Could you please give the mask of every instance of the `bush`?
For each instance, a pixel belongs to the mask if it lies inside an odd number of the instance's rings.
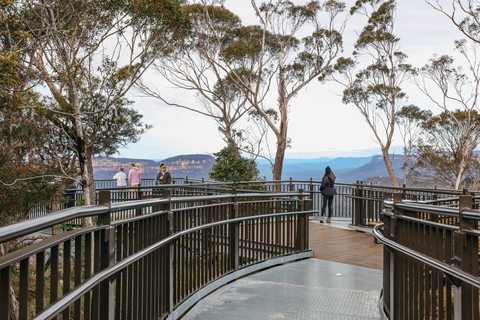
[[[212,169],[209,173],[210,178],[216,181],[222,182],[243,181],[249,181],[258,180],[259,171],[257,167],[257,164],[254,159],[250,159],[242,157],[236,160],[229,147],[226,147],[217,153],[214,153],[216,163],[213,165]]]

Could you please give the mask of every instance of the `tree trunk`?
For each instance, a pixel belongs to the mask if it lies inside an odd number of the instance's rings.
[[[386,148],[382,148],[382,150],[384,161],[386,165],[387,170],[393,186],[398,186],[398,183],[396,178],[394,172],[390,159],[389,160],[388,149]]]
[[[80,175],[82,176],[81,183],[83,194],[84,205],[88,206],[91,205],[95,205],[96,203],[95,189],[93,176],[92,153],[92,147],[86,147],[82,150],[86,150],[83,152],[79,152]],[[93,225],[91,217],[87,217],[84,221],[84,226],[91,226]]]
[[[406,187],[407,181],[407,149],[408,148],[404,147],[404,160],[403,164],[404,178],[404,184]]]
[[[10,294],[9,292],[10,298],[10,302],[9,300],[10,308],[10,319],[8,320],[18,320],[19,318],[19,303],[16,297],[15,292],[15,291],[12,285],[10,283]],[[9,249],[8,251],[7,244],[5,243],[1,244],[0,245],[0,257],[4,256],[4,255],[8,254]]]
[[[273,169],[273,180],[281,180],[282,178],[283,164],[285,156],[285,151],[287,146],[288,116],[287,111],[288,103],[285,85],[284,63],[283,58],[283,54],[282,50],[279,54],[279,97],[280,125],[279,131],[277,135],[277,148],[275,157],[275,161]]]
[[[91,205],[95,205],[96,203],[96,195],[94,181],[94,173],[92,161],[93,154],[93,150],[92,146],[87,148],[86,157],[86,169],[87,169],[85,173],[87,180],[86,178],[87,185],[86,183],[86,188],[89,195]]]
[[[19,318],[19,303],[17,299],[16,298],[14,289],[11,284],[10,287],[10,312],[11,312],[10,316],[10,320],[18,320]]]
[[[273,180],[281,180],[282,178],[283,164],[285,155],[286,143],[286,139],[281,139],[283,140],[278,141],[278,144],[275,157],[275,162],[273,168]]]
[[[235,160],[237,161],[240,160],[240,155],[239,148],[234,138],[233,138],[230,125],[226,125],[225,129],[219,127],[218,130],[219,130],[221,134],[223,134]]]
[[[467,167],[468,165],[466,160],[465,159],[465,155],[462,159],[456,179],[454,187],[455,190],[460,190],[461,188],[461,183]]]

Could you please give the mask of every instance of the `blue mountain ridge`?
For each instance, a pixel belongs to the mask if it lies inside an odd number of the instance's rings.
[[[285,159],[283,169],[282,179],[307,180],[311,178],[315,181],[321,180],[326,166],[330,166],[337,177],[337,182],[352,183],[359,181],[377,184],[389,184],[389,180],[383,157],[377,155],[369,157],[346,157],[330,158],[324,157],[313,159]],[[128,170],[131,162],[135,163],[141,168],[143,178],[154,178],[161,162],[166,164],[169,171],[177,178],[186,177],[200,179],[209,179],[208,174],[214,163],[214,158],[209,155],[190,154],[177,156],[161,160],[138,159],[107,157],[96,157],[93,162],[95,179],[110,179],[118,170],[122,166]],[[272,174],[270,165],[266,159],[257,159],[260,177],[264,177],[268,180],[272,180]],[[402,177],[403,155],[396,155],[391,157],[396,177]]]

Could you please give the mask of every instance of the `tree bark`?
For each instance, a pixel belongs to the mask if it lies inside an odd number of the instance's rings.
[[[87,206],[96,204],[95,189],[93,178],[92,152],[92,147],[86,147],[82,140],[83,146],[82,151],[78,153],[78,158],[80,167],[81,183],[83,194],[84,205]],[[83,223],[85,228],[93,225],[92,219],[89,217],[85,218]]]
[[[273,169],[273,180],[282,180],[283,165],[287,144],[288,134],[287,136],[288,128],[288,103],[285,80],[284,64],[283,55],[283,50],[279,54],[279,97],[280,125],[279,131],[277,134],[277,148],[275,157],[275,161]]]
[[[398,186],[398,184],[392,165],[390,159],[389,160],[388,148],[382,148],[382,151],[385,164],[390,178],[393,186]]]
[[[221,134],[225,137],[227,144],[228,145],[233,156],[236,161],[240,160],[240,155],[239,148],[232,134],[231,128],[232,127],[227,125],[225,129],[218,127],[220,128],[218,128]]]
[[[9,300],[10,308],[10,316],[9,320],[18,320],[19,318],[19,303],[16,297],[15,292],[15,291],[12,285],[10,283],[10,294],[9,292],[10,298],[10,302]],[[0,257],[1,257],[7,254],[9,250],[8,250],[6,242],[2,244],[0,244]]]
[[[403,163],[404,179],[404,184],[406,187],[407,181],[407,163],[408,151],[406,147],[404,147],[404,159]]]

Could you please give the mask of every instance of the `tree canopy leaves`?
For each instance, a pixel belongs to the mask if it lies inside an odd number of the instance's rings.
[[[250,159],[243,157],[237,159],[233,157],[233,154],[229,147],[226,147],[217,153],[214,153],[215,158],[215,162],[209,174],[210,178],[216,181],[224,182],[243,181],[253,181],[258,180],[259,170],[257,169],[257,165],[254,159]]]

